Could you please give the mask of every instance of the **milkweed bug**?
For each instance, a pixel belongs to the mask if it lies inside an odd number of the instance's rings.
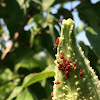
[[[51,97],[53,97],[53,90],[51,93]]]
[[[68,79],[69,77],[70,76],[66,76],[65,79]]]
[[[74,62],[73,65],[74,68],[76,66],[76,62]]]
[[[54,84],[60,84],[62,82],[58,81]]]
[[[56,47],[58,47],[59,41],[59,36],[56,40]]]
[[[83,73],[81,69],[79,72],[80,77],[84,76],[83,75]]]
[[[68,60],[67,59],[66,64],[69,64],[70,62],[70,60]]]
[[[70,72],[67,71],[65,71],[64,74],[66,75]]]
[[[60,58],[63,59],[64,58],[64,54],[61,54]]]
[[[70,67],[70,65],[67,65],[66,67],[67,71]]]

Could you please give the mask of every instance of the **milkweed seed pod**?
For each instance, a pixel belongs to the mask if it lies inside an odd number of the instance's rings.
[[[53,95],[52,99],[55,100],[100,100],[100,82],[95,74],[94,70],[90,67],[90,63],[89,60],[86,59],[83,53],[82,51],[81,53],[81,48],[78,48],[76,41],[75,34],[74,35],[74,30],[75,24],[73,20],[69,18],[68,20],[63,20],[61,28],[61,36],[59,37],[59,45],[57,41],[56,45],[57,43],[57,51],[55,63],[56,64],[55,69],[55,73],[56,73],[54,82],[53,91]],[[57,85],[56,82],[60,82],[61,83]]]

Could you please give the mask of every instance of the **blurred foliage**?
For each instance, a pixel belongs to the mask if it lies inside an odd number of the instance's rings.
[[[79,44],[82,48],[82,49],[85,53],[85,56],[89,59],[91,63],[90,63],[93,68],[100,79],[100,50],[99,46],[100,42],[100,12],[99,14],[100,8],[100,1],[95,4],[92,4],[90,0],[39,0],[1,0],[0,2],[0,56],[1,56],[6,48],[8,43],[12,40],[15,33],[16,32],[20,32],[20,34],[12,49],[7,55],[4,60],[0,60],[0,100],[51,100],[50,92],[52,91],[53,81],[53,76],[55,75],[54,70],[54,66],[55,66],[54,62],[56,50],[55,45],[56,38],[60,35],[59,29],[60,29],[62,18],[66,19],[70,17],[71,18],[73,19],[73,15],[72,12],[77,11],[82,22],[76,29],[76,35],[81,34],[81,31],[85,31],[88,39],[91,45],[92,46],[87,46],[84,42],[80,41]],[[69,2],[76,2],[79,1],[80,3],[79,5],[72,10],[67,10],[69,9],[64,8],[64,5]],[[57,5],[59,5],[59,6],[56,13],[52,13],[52,9]],[[4,24],[1,20],[1,18],[4,22]],[[8,27],[6,31],[5,27]],[[7,30],[8,30],[9,33],[7,33]]]

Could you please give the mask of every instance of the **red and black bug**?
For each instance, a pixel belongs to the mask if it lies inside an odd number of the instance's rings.
[[[80,68],[79,74],[81,78],[83,75],[83,73],[81,69]]]
[[[59,41],[59,36],[56,40],[56,47],[58,47]]]
[[[64,62],[62,66],[65,67],[66,65]]]
[[[51,97],[53,97],[53,90],[51,93]]]
[[[54,83],[56,84],[60,84],[62,82],[58,81],[56,82]]]
[[[64,58],[63,63],[66,63],[66,59],[65,60]]]
[[[70,62],[70,60],[68,60],[67,59],[66,64],[69,64]]]
[[[69,78],[69,75],[68,75],[64,78],[67,79]]]
[[[58,65],[59,63],[61,62],[57,60]]]
[[[61,54],[60,57],[62,60],[64,58],[64,54]]]
[[[70,65],[67,65],[66,67],[67,71],[70,67]]]
[[[61,65],[58,65],[58,68],[61,68]]]
[[[73,65],[74,68],[76,66],[76,62],[74,62]]]
[[[69,75],[67,74],[70,72],[66,71],[64,73],[65,75]]]
[[[57,62],[61,67],[62,63],[61,62],[57,60]]]

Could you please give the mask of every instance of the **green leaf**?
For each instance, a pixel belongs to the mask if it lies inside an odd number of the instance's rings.
[[[26,13],[26,9],[30,6],[29,4],[30,0],[16,0],[20,6],[22,10],[23,8]]]
[[[6,69],[0,69],[0,100],[6,100],[6,99],[9,95],[11,92],[11,90],[12,92],[15,87],[15,84],[16,86],[19,82],[19,78],[18,80],[17,76],[13,75],[15,74],[8,68],[4,68]],[[10,81],[13,80],[15,81]],[[3,67],[4,67],[4,66],[3,65]]]
[[[18,87],[15,87],[13,91],[7,99],[7,100],[11,100],[17,96],[18,94],[19,96],[19,94],[23,89],[24,88],[20,86],[16,86]]]
[[[54,71],[50,71],[46,72],[43,72],[35,74],[36,73],[28,75],[27,75],[24,80],[22,86],[17,86],[10,95],[8,99],[6,100],[10,100],[14,98],[20,94],[24,88],[25,88],[41,80],[46,78],[53,77],[55,75]]]
[[[85,23],[82,22],[75,30],[75,34],[77,35],[78,34],[82,31],[83,31],[84,27],[85,27]]]
[[[94,27],[100,27],[100,12],[99,14],[100,10],[100,1],[95,4],[92,4],[90,0],[84,0],[82,4],[77,7],[78,13],[79,11],[79,16],[81,19],[82,20],[88,24],[89,26]]]
[[[26,88],[22,93],[17,96],[16,100],[34,100],[34,97],[33,99],[32,95],[28,89]]]
[[[92,29],[94,28],[88,27],[86,29],[86,35],[90,43],[93,48],[94,51],[96,55],[100,58],[100,47],[98,46],[100,46],[99,42],[100,44],[100,29],[96,28]]]
[[[15,87],[13,82],[10,82],[1,86],[0,87],[0,100],[8,100],[6,99],[13,90],[14,88]],[[1,81],[0,80],[0,82],[1,82]]]
[[[5,68],[5,69],[0,71],[0,85],[5,82],[10,80],[14,77],[12,77],[13,73],[12,72],[9,68]]]
[[[52,71],[47,71],[49,72],[43,72],[36,74],[31,74],[26,77],[25,77],[22,87],[24,87],[24,88],[29,86],[30,85],[31,85],[41,80],[47,78],[52,77],[56,74]]]
[[[55,0],[42,0],[42,7],[43,11],[49,10],[47,9],[53,4]]]

